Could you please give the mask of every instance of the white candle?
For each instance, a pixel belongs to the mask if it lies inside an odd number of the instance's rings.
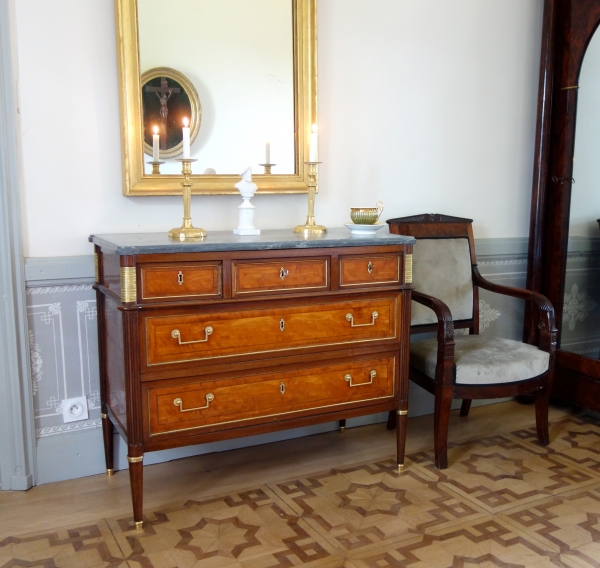
[[[270,142],[268,141],[266,142],[265,151],[265,164],[270,164]]]
[[[184,117],[183,122],[184,125],[183,130],[183,159],[190,159],[190,129],[188,125],[189,123],[188,119]]]
[[[154,125],[153,130],[154,134],[153,135],[153,162],[158,162],[159,160],[159,140],[158,127]]]
[[[318,144],[317,125],[313,123],[312,127],[312,131],[310,135],[309,152],[309,162],[318,162]]]

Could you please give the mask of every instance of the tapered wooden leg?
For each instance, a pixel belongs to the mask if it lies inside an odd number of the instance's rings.
[[[395,412],[396,418],[396,426],[397,434],[396,432],[397,450],[397,468],[400,473],[404,468],[405,451],[407,428],[407,421],[408,409],[403,410],[399,410]]]
[[[462,402],[460,412],[460,417],[464,417],[468,416],[471,405],[472,400],[468,399],[464,399]]]
[[[435,391],[434,431],[434,442],[435,464],[438,469],[444,469],[448,467],[447,452],[448,428],[449,422],[450,410],[452,399],[452,391],[451,387],[444,388],[440,386],[436,386]]]
[[[130,481],[131,491],[132,497],[135,528],[138,530],[142,530],[143,518],[143,456],[135,457],[128,456]]]
[[[542,446],[547,446],[549,442],[548,415],[548,411],[550,395],[550,388],[546,387],[536,393],[535,403],[536,423],[537,434],[539,442]]]
[[[339,421],[339,427],[340,433],[345,433],[346,419],[342,419],[340,420]]]
[[[390,411],[388,416],[387,427],[388,430],[394,430],[396,427],[396,411]]]
[[[101,414],[105,455],[106,471],[107,475],[110,476],[114,475],[114,427],[109,417],[104,413]]]

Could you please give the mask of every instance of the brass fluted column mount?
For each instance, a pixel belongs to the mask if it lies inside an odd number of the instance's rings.
[[[305,224],[297,226],[293,229],[293,233],[314,234],[322,234],[327,232],[326,227],[315,224],[314,211],[315,196],[317,191],[318,182],[317,181],[317,171],[318,165],[322,162],[303,162],[309,166],[308,197],[308,216]]]
[[[162,161],[148,161],[147,164],[152,165],[152,175],[159,175],[160,173],[160,165],[164,164],[166,162]]]
[[[271,170],[273,166],[274,166],[278,165],[274,163],[264,163],[259,165],[264,168],[264,173],[265,175],[269,175],[273,172]]]
[[[193,227],[190,211],[191,203],[191,188],[193,184],[190,179],[191,173],[191,163],[198,160],[192,159],[178,159],[182,164],[182,173],[185,179],[182,181],[183,191],[183,200],[184,212],[183,223],[181,227],[172,229],[169,233],[169,238],[177,240],[202,239],[207,235],[206,231],[200,228]]]

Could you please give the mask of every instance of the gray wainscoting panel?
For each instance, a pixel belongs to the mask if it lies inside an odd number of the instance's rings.
[[[99,388],[95,294],[89,281],[93,278],[93,256],[88,257],[57,258],[55,266],[52,259],[27,259],[27,304],[30,327],[30,350],[32,367],[38,460],[38,484],[103,473],[105,469],[99,411]],[[482,274],[492,281],[513,286],[523,287],[526,279],[526,248],[521,239],[487,239],[482,248],[490,254],[484,255],[478,250],[479,267]],[[339,426],[334,422],[315,426],[257,436],[149,453],[145,457],[144,464],[150,464],[196,455],[273,442],[335,430]],[[480,299],[480,332],[520,339],[522,331],[523,302],[481,290]],[[63,425],[59,408],[60,400],[84,395],[88,398],[90,420]],[[411,382],[409,394],[410,417],[433,413],[433,396]],[[348,420],[347,427],[386,422],[386,413]],[[116,439],[116,469],[127,469],[126,447],[118,435]],[[499,400],[473,402],[484,405]],[[54,286],[48,279],[49,274],[55,277]]]
[[[27,288],[27,309],[29,324],[29,345],[31,362],[34,403],[35,430],[37,438],[100,426],[100,404],[97,335],[97,321],[95,292],[90,284]],[[62,400],[82,396],[87,396],[89,420],[64,424],[61,407]]]
[[[561,336],[561,348],[567,351],[595,359],[600,359],[600,239],[579,237],[569,239]]]

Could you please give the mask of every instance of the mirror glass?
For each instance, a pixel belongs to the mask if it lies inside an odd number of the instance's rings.
[[[274,163],[272,174],[295,174],[294,51],[293,0],[150,0],[137,0],[140,74],[159,67],[171,68],[184,75],[194,87],[200,101],[201,119],[199,131],[191,144],[190,157],[198,161],[192,165],[194,173],[237,175],[250,165],[256,175],[265,172],[259,164]],[[165,159],[160,174],[181,174],[181,164],[174,160],[183,156],[179,154]],[[152,139],[151,132],[155,124],[142,124],[147,143]],[[144,174],[152,173],[151,165],[144,163]],[[175,105],[177,101],[174,95],[165,105]],[[150,161],[152,156],[144,155],[144,162]]]
[[[583,61],[579,82],[573,177],[570,212],[568,251],[565,284],[565,293],[561,329],[561,350],[600,360],[600,149],[600,34],[597,30],[592,39]]]

